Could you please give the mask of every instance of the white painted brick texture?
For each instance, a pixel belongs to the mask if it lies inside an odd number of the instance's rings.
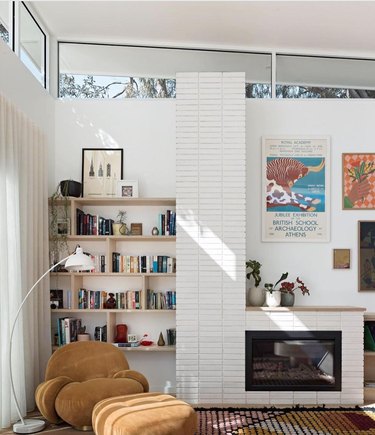
[[[178,396],[193,403],[245,403],[244,375],[245,285],[245,197],[246,175],[244,73],[182,73],[177,75],[176,134],[176,152],[177,240],[176,253],[178,266],[176,283],[178,295],[176,319],[178,341],[176,361]],[[185,352],[191,345],[191,354]],[[188,374],[183,370],[188,367]]]

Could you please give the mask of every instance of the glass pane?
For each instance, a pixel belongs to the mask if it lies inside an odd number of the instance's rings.
[[[256,340],[253,344],[253,357],[252,368],[254,385],[263,385],[308,386],[331,385],[335,384],[334,371],[334,341],[328,340]]]
[[[134,47],[106,45],[59,43],[60,87],[60,96],[78,98],[122,98],[127,97],[140,98],[175,97],[175,77],[177,72],[208,71],[245,71],[247,86],[246,92],[248,97],[255,98],[268,98],[270,93],[271,73],[271,55],[261,54],[195,50],[167,49],[144,47]]]
[[[0,38],[4,40],[7,43],[9,43],[9,31],[10,27],[9,12],[9,3],[4,1],[0,1]]]
[[[375,61],[367,60],[295,56],[277,55],[277,61],[276,96],[279,98],[375,98]]]
[[[19,25],[20,29],[19,31],[20,37],[20,58],[22,61],[43,86],[45,86],[45,35],[35,21],[25,6],[21,2],[20,7],[20,21]]]

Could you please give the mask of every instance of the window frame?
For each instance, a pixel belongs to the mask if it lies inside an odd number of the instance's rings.
[[[196,48],[173,46],[146,45],[136,44],[103,43],[94,42],[88,41],[83,41],[57,40],[57,75],[56,79],[57,83],[57,98],[61,98],[60,95],[60,45],[63,44],[90,45],[117,47],[137,48],[156,49],[202,52],[227,53],[233,54],[256,55],[263,55],[270,56],[271,73],[270,76],[270,86],[272,86],[272,53],[264,51],[244,50],[215,49],[211,48]]]
[[[48,39],[48,35],[36,17],[34,12],[22,1],[19,4],[17,1],[17,8],[15,0],[13,3],[13,26],[12,33],[12,48],[22,63],[20,56],[20,7],[23,6],[30,16],[42,34],[43,40],[43,81],[40,81],[35,77],[40,84],[48,91],[47,82],[47,75],[49,71],[47,64],[48,58],[47,53]]]

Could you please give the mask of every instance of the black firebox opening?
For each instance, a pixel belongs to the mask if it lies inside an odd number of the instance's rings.
[[[342,335],[341,331],[246,331],[245,354],[246,391],[341,391],[341,339]]]

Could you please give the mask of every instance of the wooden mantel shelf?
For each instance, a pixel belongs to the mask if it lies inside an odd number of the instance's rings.
[[[303,311],[312,312],[310,311],[319,312],[363,312],[367,309],[362,307],[348,306],[293,306],[291,307],[246,307],[246,311],[251,311],[274,312],[284,312]]]

